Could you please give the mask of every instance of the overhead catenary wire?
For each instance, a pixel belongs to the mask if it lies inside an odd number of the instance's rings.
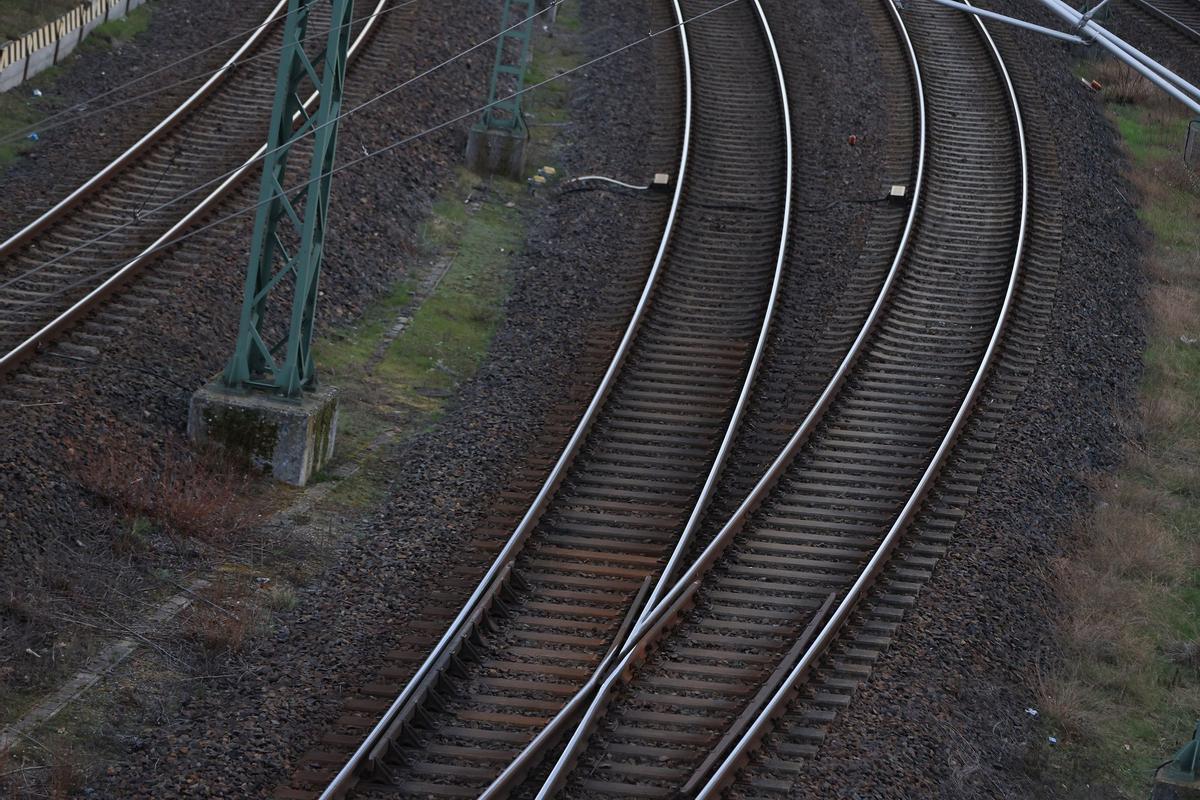
[[[208,188],[216,185],[257,162],[316,133],[324,127],[333,124],[366,108],[447,66],[492,42],[523,24],[522,20],[427,69],[343,112],[322,125],[315,126],[281,146],[267,150],[229,170],[175,196],[148,210],[141,210],[129,219],[92,238],[79,243],[47,261],[38,264],[22,273],[0,283],[0,291],[41,271],[86,248],[99,243],[130,226],[183,201]],[[555,8],[566,0],[554,0],[548,6],[529,17],[533,18]]]
[[[273,16],[256,25],[233,34],[228,37],[144,74],[138,76],[89,99],[75,104],[52,115],[45,119],[51,119],[68,114],[77,109],[85,107],[108,96],[180,65],[231,42],[239,40],[248,35],[254,34],[266,27],[278,21],[278,17]],[[14,138],[21,138],[39,127],[36,123],[14,133],[0,138],[0,142],[7,142]]]
[[[7,144],[27,137],[32,133],[43,134],[154,96],[178,87],[204,79],[225,71],[233,71],[262,58],[279,53],[285,46],[261,50],[241,60],[189,76],[136,95],[77,114],[57,123],[53,121],[88,108],[103,99],[227,44],[283,21],[283,16],[273,14],[267,20],[183,57],[102,92],[85,100],[77,102],[34,123],[0,136],[0,144]],[[419,0],[401,0],[384,9],[353,19],[339,27],[344,27],[373,19],[414,4]],[[302,38],[300,44],[327,37],[328,31],[321,31]]]
[[[402,138],[285,189],[286,194],[298,193],[314,182],[334,175],[366,161],[388,153],[481,113],[491,107],[508,101],[625,52],[644,43],[742,1],[726,0],[726,2],[683,21],[646,34],[621,46],[520,90],[457,115],[409,136]],[[140,259],[155,254],[226,222],[254,211],[273,200],[269,198],[240,208],[188,232],[140,253],[136,258]],[[119,270],[134,259],[123,259],[67,285],[53,290],[34,300],[11,302],[12,305],[36,305]],[[42,264],[25,274],[50,265],[67,254],[62,254],[53,261]],[[566,0],[557,0],[548,8],[552,8]],[[200,189],[193,189],[183,196],[189,196]],[[0,289],[10,285],[12,280],[0,285]],[[368,102],[380,99],[382,94]],[[103,236],[92,241],[99,241]]]

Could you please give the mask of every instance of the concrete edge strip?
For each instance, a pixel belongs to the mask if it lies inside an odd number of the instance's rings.
[[[52,719],[72,702],[93,686],[136,651],[141,643],[136,638],[126,637],[111,642],[68,681],[0,732],[0,752],[7,750],[15,744],[29,731]],[[212,585],[208,580],[197,579],[185,590],[166,599],[144,621],[143,628],[168,622],[193,603],[193,597],[196,592]]]

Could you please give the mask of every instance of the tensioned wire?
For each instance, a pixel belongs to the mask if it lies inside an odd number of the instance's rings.
[[[284,190],[285,195],[299,192],[312,183],[333,175],[437,132],[495,106],[532,91],[620,54],[666,33],[700,20],[737,3],[742,0],[726,0],[726,2],[683,21],[646,34],[621,46],[509,95],[465,112],[370,152]],[[141,253],[133,259],[117,262],[68,285],[44,294],[40,299],[20,302],[15,305],[34,305],[115,271],[137,259],[149,256],[235,218],[246,214],[274,201],[273,197],[238,209],[189,232]],[[566,0],[557,0],[549,9]]]
[[[242,31],[149,72],[106,90],[95,96],[76,103],[49,116],[16,131],[0,136],[0,144],[6,144],[26,137],[31,133],[45,133],[82,120],[156,95],[180,86],[207,78],[224,71],[235,71],[245,65],[262,58],[280,52],[284,46],[259,51],[238,61],[204,72],[189,76],[134,96],[118,100],[113,103],[78,114],[56,124],[52,121],[89,107],[107,97],[163,72],[171,69],[231,42],[242,39],[271,25],[283,23],[287,18],[285,14]],[[376,18],[418,2],[418,0],[401,0],[386,8],[351,20],[337,28],[349,26]],[[330,31],[322,31],[305,36],[300,42],[305,43],[326,37]]]
[[[237,166],[198,185],[148,210],[140,210],[129,219],[97,236],[82,242],[52,258],[0,283],[0,291],[53,265],[81,250],[103,241],[114,234],[134,224],[223,181],[239,171],[316,133],[324,127],[339,121],[358,112],[451,64],[523,25],[527,20],[523,20],[485,39],[371,98],[356,106],[344,111],[322,125],[315,126],[276,148],[267,150],[258,156],[243,162]],[[566,0],[554,0],[550,5],[526,19],[531,19],[561,5]],[[496,101],[497,104],[511,98]]]

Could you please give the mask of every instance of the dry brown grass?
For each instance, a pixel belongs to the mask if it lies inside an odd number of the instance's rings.
[[[193,453],[183,442],[168,439],[156,453],[125,436],[111,435],[96,444],[87,455],[77,456],[77,473],[82,485],[114,506],[128,519],[144,518],[167,535],[189,537],[211,543],[221,543],[247,530],[264,512],[263,503],[252,495],[253,475],[230,462],[223,462],[213,455]],[[136,549],[124,534],[117,543],[122,549]]]
[[[71,748],[67,747],[60,747],[55,749],[52,761],[49,767],[47,778],[47,791],[51,800],[66,800],[74,795],[83,783],[83,771]]]
[[[1175,536],[1157,520],[1137,510],[1113,504],[1099,510],[1091,520],[1094,566],[1115,579],[1179,580],[1187,571],[1183,562],[1181,548]]]
[[[1156,108],[1164,103],[1162,92],[1135,70],[1124,63],[1113,59],[1105,59],[1089,66],[1090,76],[1101,84],[1101,93],[1106,101],[1127,104],[1134,104],[1152,108]]]
[[[234,576],[224,576],[202,592],[199,601],[190,606],[182,622],[182,629],[187,637],[199,644],[205,656],[211,659],[240,652],[264,623],[265,617],[263,609],[246,582]]]
[[[1069,667],[1064,671],[1059,671],[1050,676],[1039,672],[1035,681],[1040,713],[1061,723],[1069,736],[1085,736],[1091,724],[1091,715],[1101,710],[1095,708],[1091,690],[1075,670]]]
[[[1190,430],[1195,429],[1199,412],[1196,399],[1178,390],[1164,389],[1157,394],[1144,399],[1142,405],[1147,434],[1161,439],[1166,438],[1176,439]]]
[[[1177,339],[1181,336],[1200,337],[1200,295],[1188,288],[1176,285],[1164,284],[1151,285],[1147,298],[1156,331],[1161,335],[1170,339]]]

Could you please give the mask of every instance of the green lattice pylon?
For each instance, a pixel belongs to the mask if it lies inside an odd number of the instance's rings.
[[[292,399],[316,385],[316,371],[311,347],[328,213],[329,194],[337,140],[337,118],[342,107],[353,0],[289,0],[270,128],[244,290],[237,343],[224,374],[224,384],[235,389],[266,389]],[[330,29],[323,54],[311,59],[302,48],[311,15],[320,4],[332,7]],[[312,153],[307,182],[290,187],[284,185],[289,157],[301,137],[312,138]],[[275,307],[275,326],[285,319],[287,287],[291,288],[291,304],[282,338],[270,345],[265,341],[268,316]],[[311,115],[304,111],[304,100],[314,86],[320,92],[319,105]]]
[[[504,0],[500,29],[502,33],[498,38],[493,69],[489,85],[488,105],[483,114],[481,125],[488,130],[508,130],[521,135],[525,130],[525,123],[521,109],[525,72],[528,65],[536,0]]]

